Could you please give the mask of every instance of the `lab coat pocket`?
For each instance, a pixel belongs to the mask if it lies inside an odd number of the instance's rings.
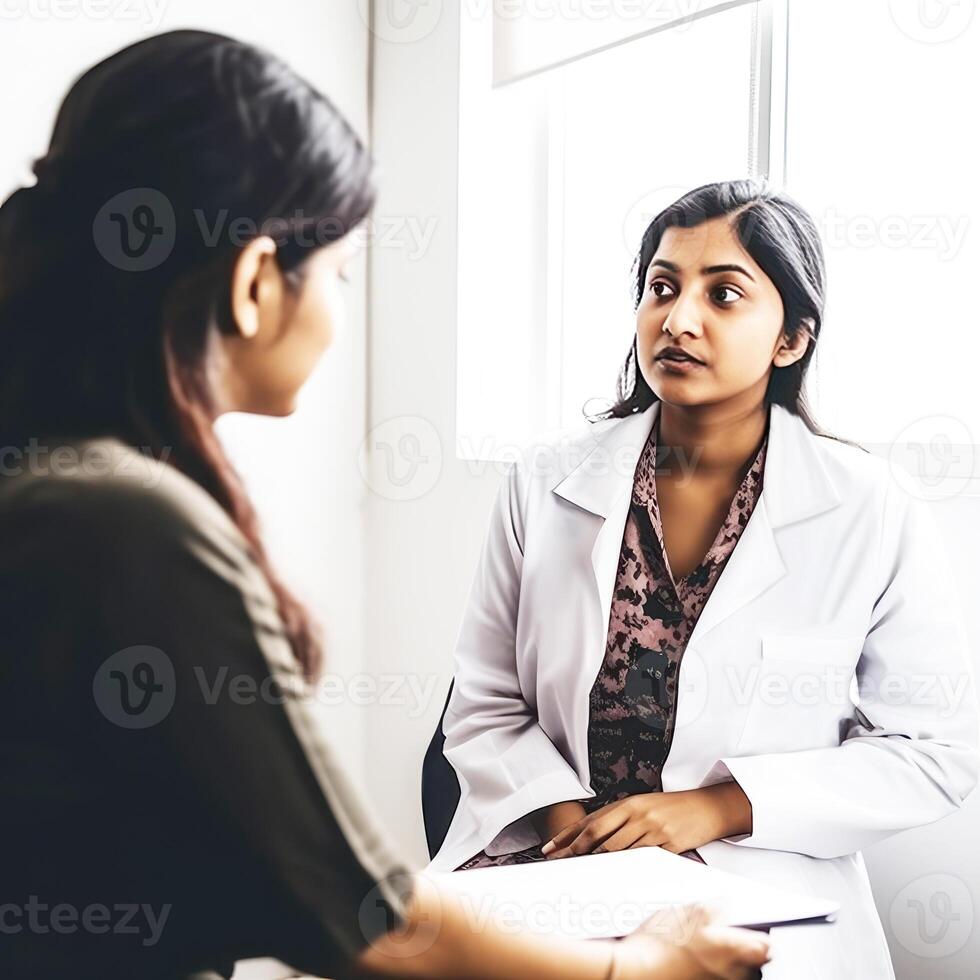
[[[830,636],[773,633],[762,635],[761,657],[749,666],[735,694],[736,700],[745,705],[744,724],[737,746],[739,756],[795,751],[840,745],[842,721],[851,715],[854,707],[855,669],[864,644],[865,635]]]

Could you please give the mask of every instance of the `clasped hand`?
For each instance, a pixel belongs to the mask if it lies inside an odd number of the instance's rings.
[[[681,853],[722,838],[752,832],[751,804],[737,783],[730,781],[699,789],[676,792],[654,792],[639,794],[608,804],[566,827],[543,846],[542,853],[549,859],[657,845],[675,853]]]

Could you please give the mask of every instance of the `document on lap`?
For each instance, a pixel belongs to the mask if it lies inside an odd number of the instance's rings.
[[[718,923],[765,930],[779,926],[833,923],[840,904],[789,890],[775,888],[655,847],[637,849],[518,865],[428,875],[439,888],[455,895],[476,930],[493,922],[502,928],[572,938],[608,939],[626,936],[655,914],[673,906],[697,903],[712,909]]]

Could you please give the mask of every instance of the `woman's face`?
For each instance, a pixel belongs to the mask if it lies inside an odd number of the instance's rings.
[[[357,248],[350,233],[344,239],[316,250],[303,265],[303,279],[296,288],[288,284],[275,259],[275,242],[267,237],[250,242],[237,261],[232,288],[232,306],[239,333],[223,339],[226,352],[225,409],[274,416],[286,416],[295,411],[297,396],[342,325],[345,309],[343,286],[348,266]]]
[[[762,402],[772,367],[788,365],[803,355],[808,339],[800,330],[792,347],[783,334],[784,308],[778,289],[741,245],[727,217],[720,217],[691,228],[669,228],[645,272],[644,293],[637,310],[637,355],[642,375],[659,399],[675,405],[696,405],[720,402],[750,391]],[[703,363],[678,363],[658,358],[666,348],[680,347]]]

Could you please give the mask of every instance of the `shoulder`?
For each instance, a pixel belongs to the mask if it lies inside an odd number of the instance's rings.
[[[825,469],[833,482],[844,507],[842,513],[852,528],[867,520],[875,529],[880,548],[886,551],[895,549],[910,534],[920,537],[938,537],[926,490],[913,474],[886,447],[853,445],[827,436],[813,436]]]
[[[858,502],[876,501],[881,507],[897,487],[897,475],[896,464],[886,456],[875,452],[855,441],[847,441],[827,435],[814,434],[812,438],[822,464],[843,499]]]
[[[200,486],[171,465],[115,438],[68,441],[57,446],[37,445],[6,466],[0,484],[0,518],[10,531],[27,522],[56,529],[63,546],[77,545],[101,552],[149,548],[154,552],[191,547],[204,548],[224,556],[227,561],[240,563],[248,547],[244,537],[218,502]]]

